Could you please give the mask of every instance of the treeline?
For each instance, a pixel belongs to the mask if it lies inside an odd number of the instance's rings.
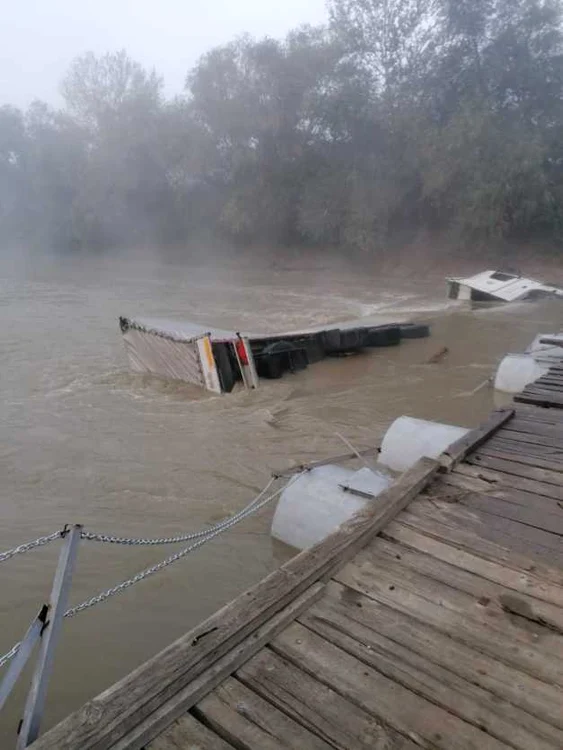
[[[557,240],[563,236],[563,50],[560,2],[552,0],[329,0],[330,21],[327,28],[300,28],[283,40],[242,38],[207,53],[187,75],[185,95],[168,102],[163,96],[161,78],[119,52],[98,58],[90,53],[75,60],[61,85],[66,107],[60,111],[37,101],[24,112],[7,105],[0,107],[0,240],[72,249],[144,244],[181,245],[209,233],[237,243],[314,244],[372,251],[385,246],[395,235],[427,230],[450,234],[459,243],[505,240]]]

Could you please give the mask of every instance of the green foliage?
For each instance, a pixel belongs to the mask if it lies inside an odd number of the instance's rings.
[[[563,225],[563,43],[560,2],[552,0],[329,0],[329,28],[299,28],[282,40],[241,38],[207,53],[187,76],[185,97],[165,101],[160,76],[144,69],[123,51],[98,57],[89,52],[73,62],[61,86],[67,107],[58,112],[36,101],[25,114],[7,106],[0,107],[0,230],[3,236],[73,248],[108,247],[115,244],[184,243],[202,232],[214,232],[236,242],[311,243],[378,251],[399,232],[428,228],[451,233],[459,243],[520,238],[561,239]]]

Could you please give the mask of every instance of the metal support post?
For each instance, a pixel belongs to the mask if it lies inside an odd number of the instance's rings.
[[[27,698],[22,721],[19,732],[16,750],[23,750],[37,738],[44,708],[47,688],[51,674],[54,660],[54,654],[59,637],[71,584],[73,571],[82,530],[82,525],[76,525],[64,534],[63,547],[60,554],[49,603],[49,619],[45,624],[41,640],[41,644],[30,690]]]
[[[41,610],[28,629],[20,644],[16,654],[13,658],[9,667],[0,686],[0,710],[2,709],[30,656],[37,641],[39,640],[46,621],[49,609],[47,605],[43,605]]]

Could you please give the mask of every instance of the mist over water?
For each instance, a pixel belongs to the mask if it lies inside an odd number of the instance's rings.
[[[390,421],[403,414],[470,426],[477,424],[494,406],[493,391],[488,387],[475,391],[491,374],[505,352],[522,350],[537,332],[560,329],[562,306],[555,302],[471,309],[446,301],[443,275],[382,276],[372,268],[352,270],[319,261],[268,268],[263,264],[242,270],[223,262],[210,267],[123,258],[69,256],[0,262],[0,350],[2,354],[0,418],[1,525],[0,550],[81,521],[89,530],[128,536],[167,536],[198,528],[241,509],[267,482],[272,470],[343,452],[337,431],[359,448],[379,443]],[[65,624],[49,698],[46,728],[142,662],[280,563],[287,553],[269,539],[271,510],[249,520],[167,570]],[[188,385],[129,374],[117,320],[119,315],[183,318],[221,327],[258,331],[279,331],[358,319],[365,325],[409,319],[432,323],[432,337],[347,358],[330,359],[278,381],[261,381],[259,390],[215,397]],[[19,639],[49,592],[58,550],[56,544],[5,563],[0,570],[0,654]],[[161,559],[178,548],[139,549],[82,544],[72,591],[74,604]],[[23,693],[20,687],[3,716],[0,731],[2,743],[14,739]],[[444,345],[450,353],[440,365],[425,364]]]

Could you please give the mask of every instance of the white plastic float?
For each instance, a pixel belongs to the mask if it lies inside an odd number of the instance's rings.
[[[356,471],[333,465],[320,466],[290,481],[280,496],[270,531],[273,537],[289,545],[303,550],[322,540],[371,502],[392,483],[393,479],[386,469],[403,472],[410,468],[422,457],[437,458],[449,445],[469,432],[466,428],[402,416],[394,421],[385,434],[378,462],[381,470],[365,468]]]
[[[508,354],[502,360],[495,375],[494,386],[496,390],[508,393],[519,393],[528,385],[546,373],[552,365],[563,357],[563,333],[543,333],[536,336],[523,354]],[[552,343],[542,343],[542,340],[561,342],[562,346]]]
[[[535,359],[549,361],[562,359],[563,355],[563,333],[543,333],[537,335],[529,346],[525,350],[525,354],[531,354]],[[541,343],[546,340],[552,343]]]
[[[274,538],[300,550],[305,549],[324,539],[363,508],[392,483],[392,478],[383,472],[373,471],[365,467],[358,471],[348,469],[335,465],[327,465],[315,468],[300,476],[289,481],[287,486],[281,494],[272,523],[271,533]]]
[[[406,471],[422,457],[437,458],[449,445],[465,435],[469,431],[463,427],[401,416],[393,422],[384,436],[378,460],[379,463],[395,471]]]
[[[508,354],[502,360],[497,370],[494,382],[495,389],[506,393],[519,393],[528,385],[536,380],[548,371],[549,365],[536,359],[530,354]]]

